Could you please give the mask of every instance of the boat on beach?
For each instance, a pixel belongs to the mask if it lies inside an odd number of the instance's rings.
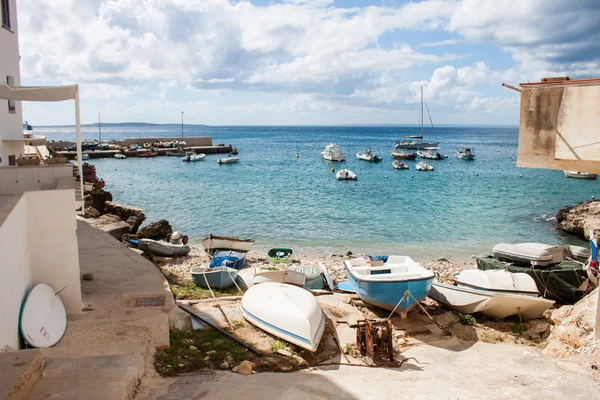
[[[215,289],[225,289],[233,285],[238,273],[237,269],[222,266],[213,268],[201,267],[192,268],[191,271],[192,280],[199,287]]]
[[[319,303],[311,293],[299,287],[280,283],[266,282],[251,287],[242,297],[240,308],[243,317],[252,324],[265,331],[290,343],[313,352],[317,349],[322,337],[325,327],[325,316]]]
[[[228,154],[228,156],[223,158],[218,158],[217,161],[218,164],[231,164],[236,163],[239,161],[239,157],[231,154]]]
[[[172,257],[173,256],[182,256],[187,255],[190,251],[190,247],[186,244],[176,244],[163,241],[159,241],[151,239],[125,239],[126,242],[147,253],[152,255]]]
[[[227,249],[218,249],[212,254],[212,258],[209,265],[211,269],[212,268],[223,266],[229,267],[238,270],[242,269],[245,266],[246,262],[245,252],[243,252]]]
[[[584,262],[590,257],[590,253],[589,249],[578,246],[557,246],[540,243],[522,243],[514,244],[500,243],[492,248],[492,253],[497,259],[543,267],[565,261],[566,257],[575,259]]]
[[[336,179],[339,180],[357,180],[357,175],[351,171],[347,169],[340,169],[336,174]]]
[[[304,287],[306,280],[306,275],[300,272],[292,270],[280,270],[272,271],[263,271],[259,272],[254,275],[254,284],[258,284],[268,282],[274,282],[288,284],[300,287]]]
[[[502,270],[464,270],[449,282],[433,282],[429,295],[433,299],[453,309],[465,314],[481,313],[491,318],[500,319],[517,314],[524,319],[536,318],[553,305],[555,301],[541,298],[535,282],[529,275],[522,273],[513,273]]]
[[[202,239],[201,243],[203,248],[208,254],[212,256],[217,250],[222,249],[234,250],[240,252],[245,253],[251,250],[255,243],[255,239],[242,239],[234,237],[218,236],[210,234]]]
[[[420,161],[415,167],[416,170],[419,171],[434,171],[434,166],[429,164],[424,161]]]
[[[457,158],[464,160],[471,161],[475,159],[475,153],[473,148],[471,147],[467,147],[463,148],[458,148],[456,154]]]
[[[325,279],[324,274],[321,268],[317,267],[302,265],[296,265],[291,267],[291,270],[305,275],[305,281],[303,287],[308,290],[323,290],[325,285]]]
[[[393,168],[398,169],[404,169],[408,170],[409,168],[409,166],[400,160],[394,160],[392,164]]]
[[[341,162],[346,161],[346,156],[341,152],[341,148],[337,145],[332,143],[328,145],[327,145],[325,149],[321,154],[322,154],[324,159],[331,161],[339,161]]]
[[[392,311],[402,314],[407,312],[420,301],[426,298],[434,278],[434,274],[407,256],[389,256],[385,262],[379,262],[371,264],[364,258],[357,258],[345,261],[345,272],[353,289],[364,302]]]
[[[289,248],[272,248],[267,251],[267,259],[270,264],[291,263],[293,259],[294,255],[293,249]]]
[[[410,153],[405,151],[398,151],[394,152],[391,152],[392,157],[396,159],[409,160],[415,160],[417,157],[417,153],[413,152],[414,153]]]
[[[581,172],[569,170],[564,170],[564,173],[565,177],[569,178],[582,179],[595,179],[597,178],[597,174],[590,173],[586,172]]]
[[[369,149],[364,153],[360,153],[362,152],[357,153],[357,159],[363,160],[371,162],[378,162],[382,161],[382,157],[372,153],[373,152]]]
[[[184,155],[186,156],[182,158],[182,161],[187,162],[196,162],[204,160],[204,159],[206,155],[203,153],[197,154],[193,152],[188,152]]]

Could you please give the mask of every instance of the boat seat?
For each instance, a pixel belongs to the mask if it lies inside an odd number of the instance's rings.
[[[401,280],[418,279],[423,277],[423,275],[418,273],[413,273],[403,272],[405,273],[400,272],[402,273],[397,273],[383,274],[377,275],[377,274],[369,276],[369,280]]]
[[[371,266],[365,265],[367,266],[355,267],[353,269],[358,272],[363,271],[376,271],[393,270],[395,274],[396,273],[404,273],[408,272],[408,267],[406,266],[391,266],[387,265],[379,266]]]

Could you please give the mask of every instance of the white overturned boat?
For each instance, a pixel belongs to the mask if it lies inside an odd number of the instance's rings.
[[[569,170],[564,170],[564,173],[565,177],[571,178],[582,179],[595,179],[597,178],[597,174],[590,173],[586,172],[581,172]]]
[[[500,243],[493,247],[492,252],[497,259],[529,264],[542,267],[563,262],[568,257],[583,261],[587,260],[590,256],[589,250],[583,247],[575,246],[554,246],[541,243],[524,243],[514,244]]]
[[[346,161],[346,157],[341,151],[341,150],[340,146],[332,143],[328,145],[327,145],[325,149],[321,154],[322,154],[324,159],[331,161]]]
[[[238,156],[229,154],[227,157],[223,158],[218,158],[217,161],[218,164],[229,164],[236,163],[239,161],[239,157]]]
[[[415,167],[416,170],[419,171],[434,171],[434,166],[426,163],[427,162],[421,161]]]
[[[221,249],[225,249],[232,250],[240,252],[245,253],[251,250],[254,245],[255,241],[254,239],[243,239],[232,237],[218,236],[210,234],[207,237],[203,238],[201,243],[204,250],[208,253],[212,255],[216,250]]]
[[[325,327],[325,316],[318,302],[310,292],[295,286],[279,283],[268,282],[252,286],[242,297],[240,309],[244,318],[257,327],[286,341],[310,351],[316,350],[322,337]]]
[[[357,175],[351,171],[347,169],[340,169],[336,174],[336,179],[339,180],[357,180]]]
[[[306,280],[306,275],[303,273],[291,270],[279,270],[275,271],[264,271],[254,274],[254,284],[272,282],[289,284],[294,285],[300,287],[304,287]]]
[[[455,283],[446,283],[434,281],[428,296],[440,303],[466,314],[481,313],[495,319],[505,318],[512,315],[519,315],[524,319],[534,318],[540,315],[554,304],[554,300],[548,300],[540,297],[535,281],[528,275],[524,273],[513,273],[503,270],[464,270],[456,278]]]

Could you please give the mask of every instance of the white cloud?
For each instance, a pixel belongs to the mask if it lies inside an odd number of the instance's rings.
[[[423,42],[416,46],[417,48],[428,47],[436,47],[461,44],[466,42],[464,40],[454,39],[449,39],[445,40],[432,42]]]

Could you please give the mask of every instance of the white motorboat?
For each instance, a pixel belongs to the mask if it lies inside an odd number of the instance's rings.
[[[419,171],[434,171],[434,166],[426,163],[427,162],[421,161],[415,167],[416,170]]]
[[[228,154],[228,156],[224,158],[218,158],[217,161],[218,164],[229,164],[236,163],[239,161],[239,157],[234,155]]]
[[[597,174],[590,173],[586,172],[581,172],[569,170],[564,170],[564,173],[565,177],[571,178],[582,179],[595,179],[597,178]]]
[[[363,160],[371,162],[377,162],[382,161],[382,157],[379,156],[375,154],[373,154],[371,150],[367,150],[367,152],[363,153],[360,152],[356,154],[357,158],[358,159]]]
[[[513,273],[503,270],[464,270],[456,278],[454,282],[448,283],[434,281],[429,293],[429,297],[462,313],[470,314],[479,313],[498,319],[505,318],[512,315],[519,315],[524,319],[534,318],[540,315],[554,304],[554,300],[548,300],[540,297],[535,281],[528,275],[524,273]]]
[[[90,157],[88,153],[84,153],[81,155],[81,159],[84,160],[89,160]]]
[[[205,251],[211,255],[218,249],[225,249],[234,250],[240,252],[245,253],[251,250],[255,243],[255,239],[242,239],[233,237],[217,236],[210,234],[207,237],[203,238],[201,244]]]
[[[127,158],[126,155],[119,153],[117,154],[115,154],[114,157],[116,159],[125,159]]]
[[[282,339],[312,352],[317,349],[325,328],[325,316],[318,302],[310,292],[296,286],[280,283],[266,282],[251,287],[242,297],[240,309],[244,318],[252,324],[265,331]]]
[[[337,145],[332,143],[328,145],[327,145],[325,149],[321,154],[322,154],[324,159],[331,161],[346,161],[346,156],[341,152],[341,148]]]
[[[492,252],[495,257],[500,260],[506,260],[521,263],[544,267],[552,264],[556,264],[565,261],[565,257],[569,257],[585,261],[590,255],[589,249],[577,246],[564,246],[560,245],[556,246],[539,243],[524,243],[514,244],[500,243],[493,247]]]
[[[444,155],[443,157],[438,151],[434,151],[438,149],[427,149],[423,150],[418,150],[416,155],[420,158],[425,159],[436,160],[440,160],[444,159]]]
[[[409,166],[400,160],[399,159],[394,161],[393,160],[392,167],[396,169],[404,169],[408,170],[409,168]]]
[[[339,180],[357,180],[357,175],[351,171],[347,169],[340,169],[336,174],[336,179]]]
[[[185,156],[185,157],[182,158],[182,161],[187,162],[195,162],[205,160],[203,159],[207,156],[203,153],[197,154],[193,152],[187,152]]]
[[[289,284],[294,285],[300,287],[304,287],[306,280],[306,275],[300,272],[295,271],[291,270],[278,270],[274,271],[262,271],[254,275],[254,284],[272,282]]]
[[[467,148],[458,148],[456,154],[457,158],[464,160],[470,161],[475,159],[475,154],[474,149],[470,147],[465,147]]]

